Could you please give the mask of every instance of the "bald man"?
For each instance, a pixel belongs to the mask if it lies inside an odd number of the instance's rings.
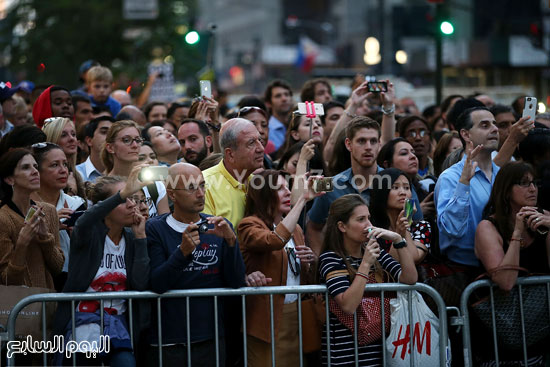
[[[116,90],[111,93],[111,97],[116,100],[121,104],[121,107],[132,104],[131,96],[126,92],[126,91],[118,89],[120,90]]]
[[[148,248],[151,264],[152,291],[160,293],[175,289],[218,288],[229,287],[237,288],[245,285],[245,267],[232,226],[226,219],[202,214],[205,197],[205,182],[201,172],[197,167],[186,163],[176,163],[169,168],[169,176],[166,181],[168,195],[174,203],[174,212],[151,218],[146,225]],[[192,365],[216,365],[215,337],[214,302],[212,297],[189,298],[190,311],[191,355]],[[184,299],[168,299],[162,302],[162,321],[163,363],[169,365],[187,365],[187,346],[186,302]],[[225,364],[225,344],[223,311],[218,316],[220,357],[219,364]],[[153,328],[151,352],[149,356],[151,365],[158,364],[158,328]],[[208,228],[207,232],[202,231],[204,223]]]
[[[244,215],[246,191],[245,187],[250,175],[257,169],[263,168],[263,160],[264,148],[260,134],[253,123],[243,118],[233,118],[223,124],[220,133],[220,143],[223,155],[223,159],[219,164],[204,171],[204,176],[208,185],[206,195],[205,212],[214,215],[221,215],[230,220],[235,229]]]
[[[129,119],[135,122],[140,126],[144,126],[147,122],[145,115],[140,109],[133,105],[127,105],[122,107],[120,111],[116,117],[117,121],[122,120],[127,120]]]

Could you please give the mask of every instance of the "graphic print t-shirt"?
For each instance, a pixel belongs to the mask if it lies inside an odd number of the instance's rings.
[[[125,252],[125,241],[123,236],[117,246],[107,235],[105,239],[103,257],[99,268],[92,282],[86,292],[98,292],[121,291],[125,291],[127,276],[125,260],[124,256]],[[108,313],[122,315],[126,309],[125,299],[117,299],[113,300],[104,300],[104,308]],[[94,312],[99,309],[100,305],[99,301],[82,301],[78,307],[78,311],[83,312]]]

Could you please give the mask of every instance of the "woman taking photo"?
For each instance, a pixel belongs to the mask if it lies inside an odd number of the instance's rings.
[[[364,289],[372,274],[382,276],[385,282],[393,280],[407,284],[414,284],[417,280],[417,272],[407,243],[399,233],[371,226],[369,208],[359,194],[347,194],[332,202],[328,215],[322,253],[319,259],[319,267],[321,282],[326,284],[331,297],[344,314],[353,314],[361,303],[364,293]],[[332,365],[353,365],[355,360],[354,349],[354,335],[338,318],[331,310],[329,314],[330,334],[328,338],[323,328],[323,365],[327,365],[327,344],[330,343],[330,361]],[[378,366],[382,364],[382,344],[380,340],[369,344],[358,346],[358,356],[359,366]],[[377,239],[390,240],[396,250],[397,258],[395,259],[378,245]],[[388,273],[391,278],[383,275]]]
[[[369,208],[371,215],[370,221],[374,226],[386,229],[397,233],[407,241],[407,247],[411,252],[415,264],[419,264],[426,257],[430,245],[431,235],[431,227],[428,221],[415,221],[410,223],[405,214],[405,201],[412,198],[410,178],[403,172],[395,168],[390,168],[379,172],[373,181]],[[390,253],[393,257],[397,257],[396,249],[391,244],[391,242],[383,241],[380,243],[384,249]],[[389,177],[391,181],[380,179]],[[390,183],[391,187],[385,187]]]
[[[311,139],[314,141],[317,150],[319,151],[319,155],[321,155],[323,138],[323,129],[320,118],[319,116],[311,119],[295,111],[294,111],[291,116],[290,124],[287,130],[284,143],[277,153],[277,156],[280,157],[293,145],[299,142],[304,143]]]
[[[55,280],[57,290],[60,291],[63,287],[67,275],[70,247],[70,228],[63,223],[68,220],[75,211],[81,211],[86,209],[86,203],[84,199],[78,196],[73,196],[67,195],[64,191],[67,185],[69,176],[69,165],[64,152],[60,146],[52,143],[38,143],[33,145],[33,152],[40,174],[40,189],[30,195],[36,202],[44,202],[55,206],[59,220],[59,226],[57,230],[59,234],[60,246],[65,257],[62,273]]]
[[[63,253],[59,245],[58,219],[55,207],[46,203],[36,203],[30,199],[31,193],[40,189],[40,177],[37,164],[30,151],[22,148],[18,148],[2,155],[0,162],[0,172],[2,192],[0,207],[0,264],[1,283],[5,285],[20,285],[54,289],[54,283],[53,278],[61,272],[64,260]],[[35,212],[30,218],[26,218],[31,206]]]
[[[316,196],[310,188],[300,197],[291,209],[291,193],[281,171],[265,170],[251,178],[246,198],[245,217],[239,224],[237,231],[241,250],[248,274],[259,271],[272,280],[269,284],[273,286],[306,284],[314,278],[314,268],[312,264],[316,261],[316,257],[311,249],[305,245],[303,232],[297,224],[298,219],[306,203]],[[275,344],[275,359],[278,366],[295,366],[299,364],[298,317],[297,305],[298,295],[294,294],[273,295],[273,309]],[[248,365],[253,366],[271,366],[271,339],[269,295],[250,296],[247,305],[247,320]],[[313,178],[309,178],[308,185],[310,186]]]
[[[133,196],[146,184],[137,179],[141,166],[136,166],[130,172],[128,178],[109,176],[100,177],[89,188],[90,198],[95,205],[78,219],[72,233],[69,274],[63,292],[104,292],[109,291],[144,290],[148,287],[150,270],[145,231],[145,219],[140,215]],[[103,310],[99,310],[100,301],[82,301],[77,304],[75,338],[72,334],[72,327],[70,303],[59,303],[54,324],[54,334],[65,336],[65,341],[74,340],[85,340],[92,342],[100,335],[109,335],[111,340],[110,353],[92,360],[86,358],[84,353],[77,353],[77,363],[108,363],[113,366],[135,366],[135,359],[131,349],[126,300],[105,300]],[[103,311],[105,325],[111,326],[100,331],[101,311]],[[134,326],[134,335],[139,335],[139,329]]]
[[[518,270],[494,270],[505,266],[522,267],[533,273],[550,274],[550,236],[548,232],[550,225],[550,213],[546,211],[537,210],[537,198],[538,190],[534,180],[534,173],[532,168],[529,164],[522,162],[512,162],[503,166],[496,176],[489,200],[484,210],[484,219],[479,224],[476,230],[475,251],[484,268],[490,275],[491,280],[502,290],[509,291],[514,287],[518,276]],[[540,365],[535,362],[543,359],[547,345],[539,347],[528,348],[529,366]],[[523,353],[512,354],[499,348],[499,352],[503,353],[500,360],[518,361],[517,366],[523,363]]]
[[[105,144],[102,150],[101,155],[105,170],[107,176],[114,176],[127,177],[139,159],[140,151],[143,141],[136,123],[129,120],[122,120],[112,124],[107,133]],[[157,191],[157,199],[151,202],[149,210],[149,216],[151,217],[169,212],[169,208],[165,185],[158,180],[155,184]],[[144,191],[148,199],[154,196],[145,186]]]

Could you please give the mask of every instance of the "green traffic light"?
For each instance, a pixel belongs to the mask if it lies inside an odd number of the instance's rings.
[[[189,31],[185,36],[185,42],[191,45],[196,44],[198,41],[199,43],[200,38],[199,34],[195,31]]]
[[[442,21],[440,25],[440,29],[443,34],[449,35],[453,33],[454,32],[454,28],[453,24],[448,21]]]

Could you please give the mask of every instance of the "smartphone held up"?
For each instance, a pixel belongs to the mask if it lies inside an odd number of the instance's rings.
[[[148,181],[161,181],[165,180],[168,176],[168,167],[164,166],[148,166],[150,167],[145,167],[140,170],[138,177],[139,180],[143,182]]]
[[[368,82],[367,84],[367,88],[368,92],[378,93],[383,92],[387,92],[387,82],[385,81],[376,81],[372,82]]]
[[[200,80],[199,85],[200,83],[200,95],[203,97],[212,98],[212,93],[211,82],[208,80]]]
[[[537,98],[533,97],[525,97],[524,104],[524,108],[522,113],[522,117],[530,116],[529,117],[529,122],[530,122],[534,123],[538,105],[537,102]]]

